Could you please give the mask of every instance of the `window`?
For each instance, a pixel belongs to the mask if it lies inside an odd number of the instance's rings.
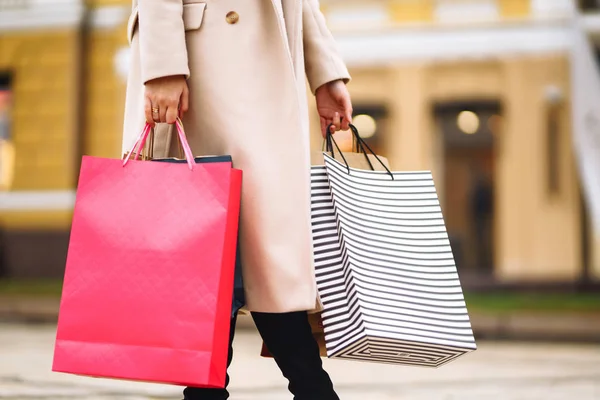
[[[546,146],[547,168],[547,190],[550,195],[558,194],[560,190],[560,110],[559,106],[551,104],[547,112],[547,131]]]
[[[582,11],[600,11],[600,1],[598,0],[579,0],[579,6]]]

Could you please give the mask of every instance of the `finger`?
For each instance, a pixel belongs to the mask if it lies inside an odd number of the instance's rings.
[[[149,124],[154,127],[155,123],[152,114],[152,104],[150,99],[151,98],[145,97],[145,104],[144,108],[146,121]]]
[[[183,117],[183,114],[188,111],[189,107],[189,90],[187,86],[187,84],[184,88],[180,101],[179,114],[180,117]]]
[[[352,109],[351,105],[349,106],[345,106],[344,116],[342,120],[342,130],[347,130],[351,127],[348,126],[352,123]]]
[[[154,107],[159,107],[158,120],[157,122],[165,123],[166,121],[166,115],[168,108],[168,104],[166,100],[164,99],[159,99],[159,105]]]
[[[160,109],[157,105],[156,107],[153,107],[152,112],[153,119],[156,123],[160,123]]]
[[[321,132],[324,138],[325,137],[327,136],[327,125],[328,127],[327,121],[325,118],[321,117],[320,116]]]
[[[344,118],[341,123],[341,130],[346,131],[350,129],[349,125],[350,125],[351,122],[346,118]]]
[[[336,112],[334,118],[333,123],[335,127],[335,131],[339,131],[341,128],[341,118],[339,112]]]
[[[174,124],[176,120],[178,115],[178,110],[179,112],[177,105],[174,106],[172,105],[170,106],[169,106],[166,112],[166,117],[165,122],[170,124]]]

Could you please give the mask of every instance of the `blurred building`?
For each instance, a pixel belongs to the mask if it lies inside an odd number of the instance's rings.
[[[352,90],[357,124],[365,126],[361,130],[397,170],[427,169],[433,171],[458,265],[466,282],[575,282],[600,280],[600,241],[590,232],[590,220],[584,207],[572,133],[570,60],[573,43],[573,25],[582,9],[590,13],[588,27],[598,26],[597,4],[594,0],[580,4],[567,0],[406,0],[370,1],[330,0],[323,3],[331,26],[353,74]]]
[[[585,8],[591,39],[600,20],[595,1],[547,0],[322,0],[323,9],[354,78],[351,89],[355,104],[356,125],[377,151],[388,157],[393,167],[402,170],[431,169],[436,179],[458,265],[468,284],[482,282],[558,282],[567,283],[600,281],[600,239],[593,236],[583,199],[572,136],[570,51],[572,44],[572,20]],[[130,11],[129,0],[0,0],[0,93],[5,93],[8,119],[1,141],[0,221],[4,233],[4,269],[14,276],[60,276],[63,265],[80,157],[84,154],[119,157],[124,88],[128,57],[126,28]],[[313,127],[315,149],[320,145],[318,120]]]
[[[126,0],[0,0],[0,93],[9,93],[12,100],[7,114],[0,101],[0,122],[8,114],[7,131],[1,136],[0,183],[0,227],[3,241],[0,271],[15,276],[60,276],[63,270],[80,159],[85,154],[116,157],[119,153],[122,118],[127,39],[125,33],[131,7]]]

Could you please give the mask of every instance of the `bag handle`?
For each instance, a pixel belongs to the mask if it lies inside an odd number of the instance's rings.
[[[141,132],[138,136],[134,143],[129,151],[124,154],[123,159],[123,166],[125,166],[133,154],[135,160],[137,160],[140,155],[141,157],[141,152],[139,152],[139,146],[145,139],[148,135],[150,131],[151,127],[147,122]]]
[[[134,160],[138,160],[140,156],[141,156],[147,140],[153,128],[147,122],[144,128],[136,140],[131,149],[125,156],[123,163],[125,167],[131,158],[130,155],[134,155]],[[175,124],[179,139],[182,148],[188,165],[190,170],[193,170],[194,166],[194,157],[188,142],[181,120],[177,117]]]
[[[360,135],[357,128],[353,124],[349,124],[350,129],[353,137],[353,141],[356,145],[355,148],[365,155],[365,158],[372,171],[376,171],[375,170],[368,156],[369,153],[374,156],[376,160],[380,163],[390,176],[393,181],[395,179],[393,174],[383,161],[379,158],[368,144],[364,140]],[[335,159],[333,145],[338,150],[347,168],[349,175],[350,173],[350,167],[348,163],[334,138],[334,134],[331,131],[332,123],[327,127],[326,140],[326,152],[330,153],[331,157]]]
[[[351,127],[352,137],[352,148],[353,152],[357,153],[361,153],[365,155],[365,159],[367,162],[371,170],[375,170],[368,156],[368,154],[355,127],[353,126]],[[330,124],[327,130],[326,138],[325,143],[326,151],[331,153],[331,157],[335,159],[332,143],[336,141],[333,138],[333,134],[330,129],[333,124]]]

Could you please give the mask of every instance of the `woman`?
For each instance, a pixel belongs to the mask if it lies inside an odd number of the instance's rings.
[[[306,76],[317,101],[323,132],[330,123],[333,130],[347,129],[352,115],[351,100],[345,85],[350,78],[320,11],[318,0],[189,0],[134,0],[129,32],[132,49],[132,65],[128,83],[123,148],[128,147],[145,122],[172,124],[180,114],[194,155],[228,154],[233,157],[235,167],[243,170],[244,176],[240,225],[240,261],[243,271],[246,304],[266,345],[289,383],[289,388],[297,400],[338,399],[328,375],[323,369],[317,345],[313,339],[306,313],[315,307],[317,297],[312,252],[310,216],[310,164],[309,127],[305,80]],[[154,156],[177,156],[176,135],[170,135],[170,125],[158,125]],[[187,388],[184,392],[185,400],[228,399],[227,390]]]

